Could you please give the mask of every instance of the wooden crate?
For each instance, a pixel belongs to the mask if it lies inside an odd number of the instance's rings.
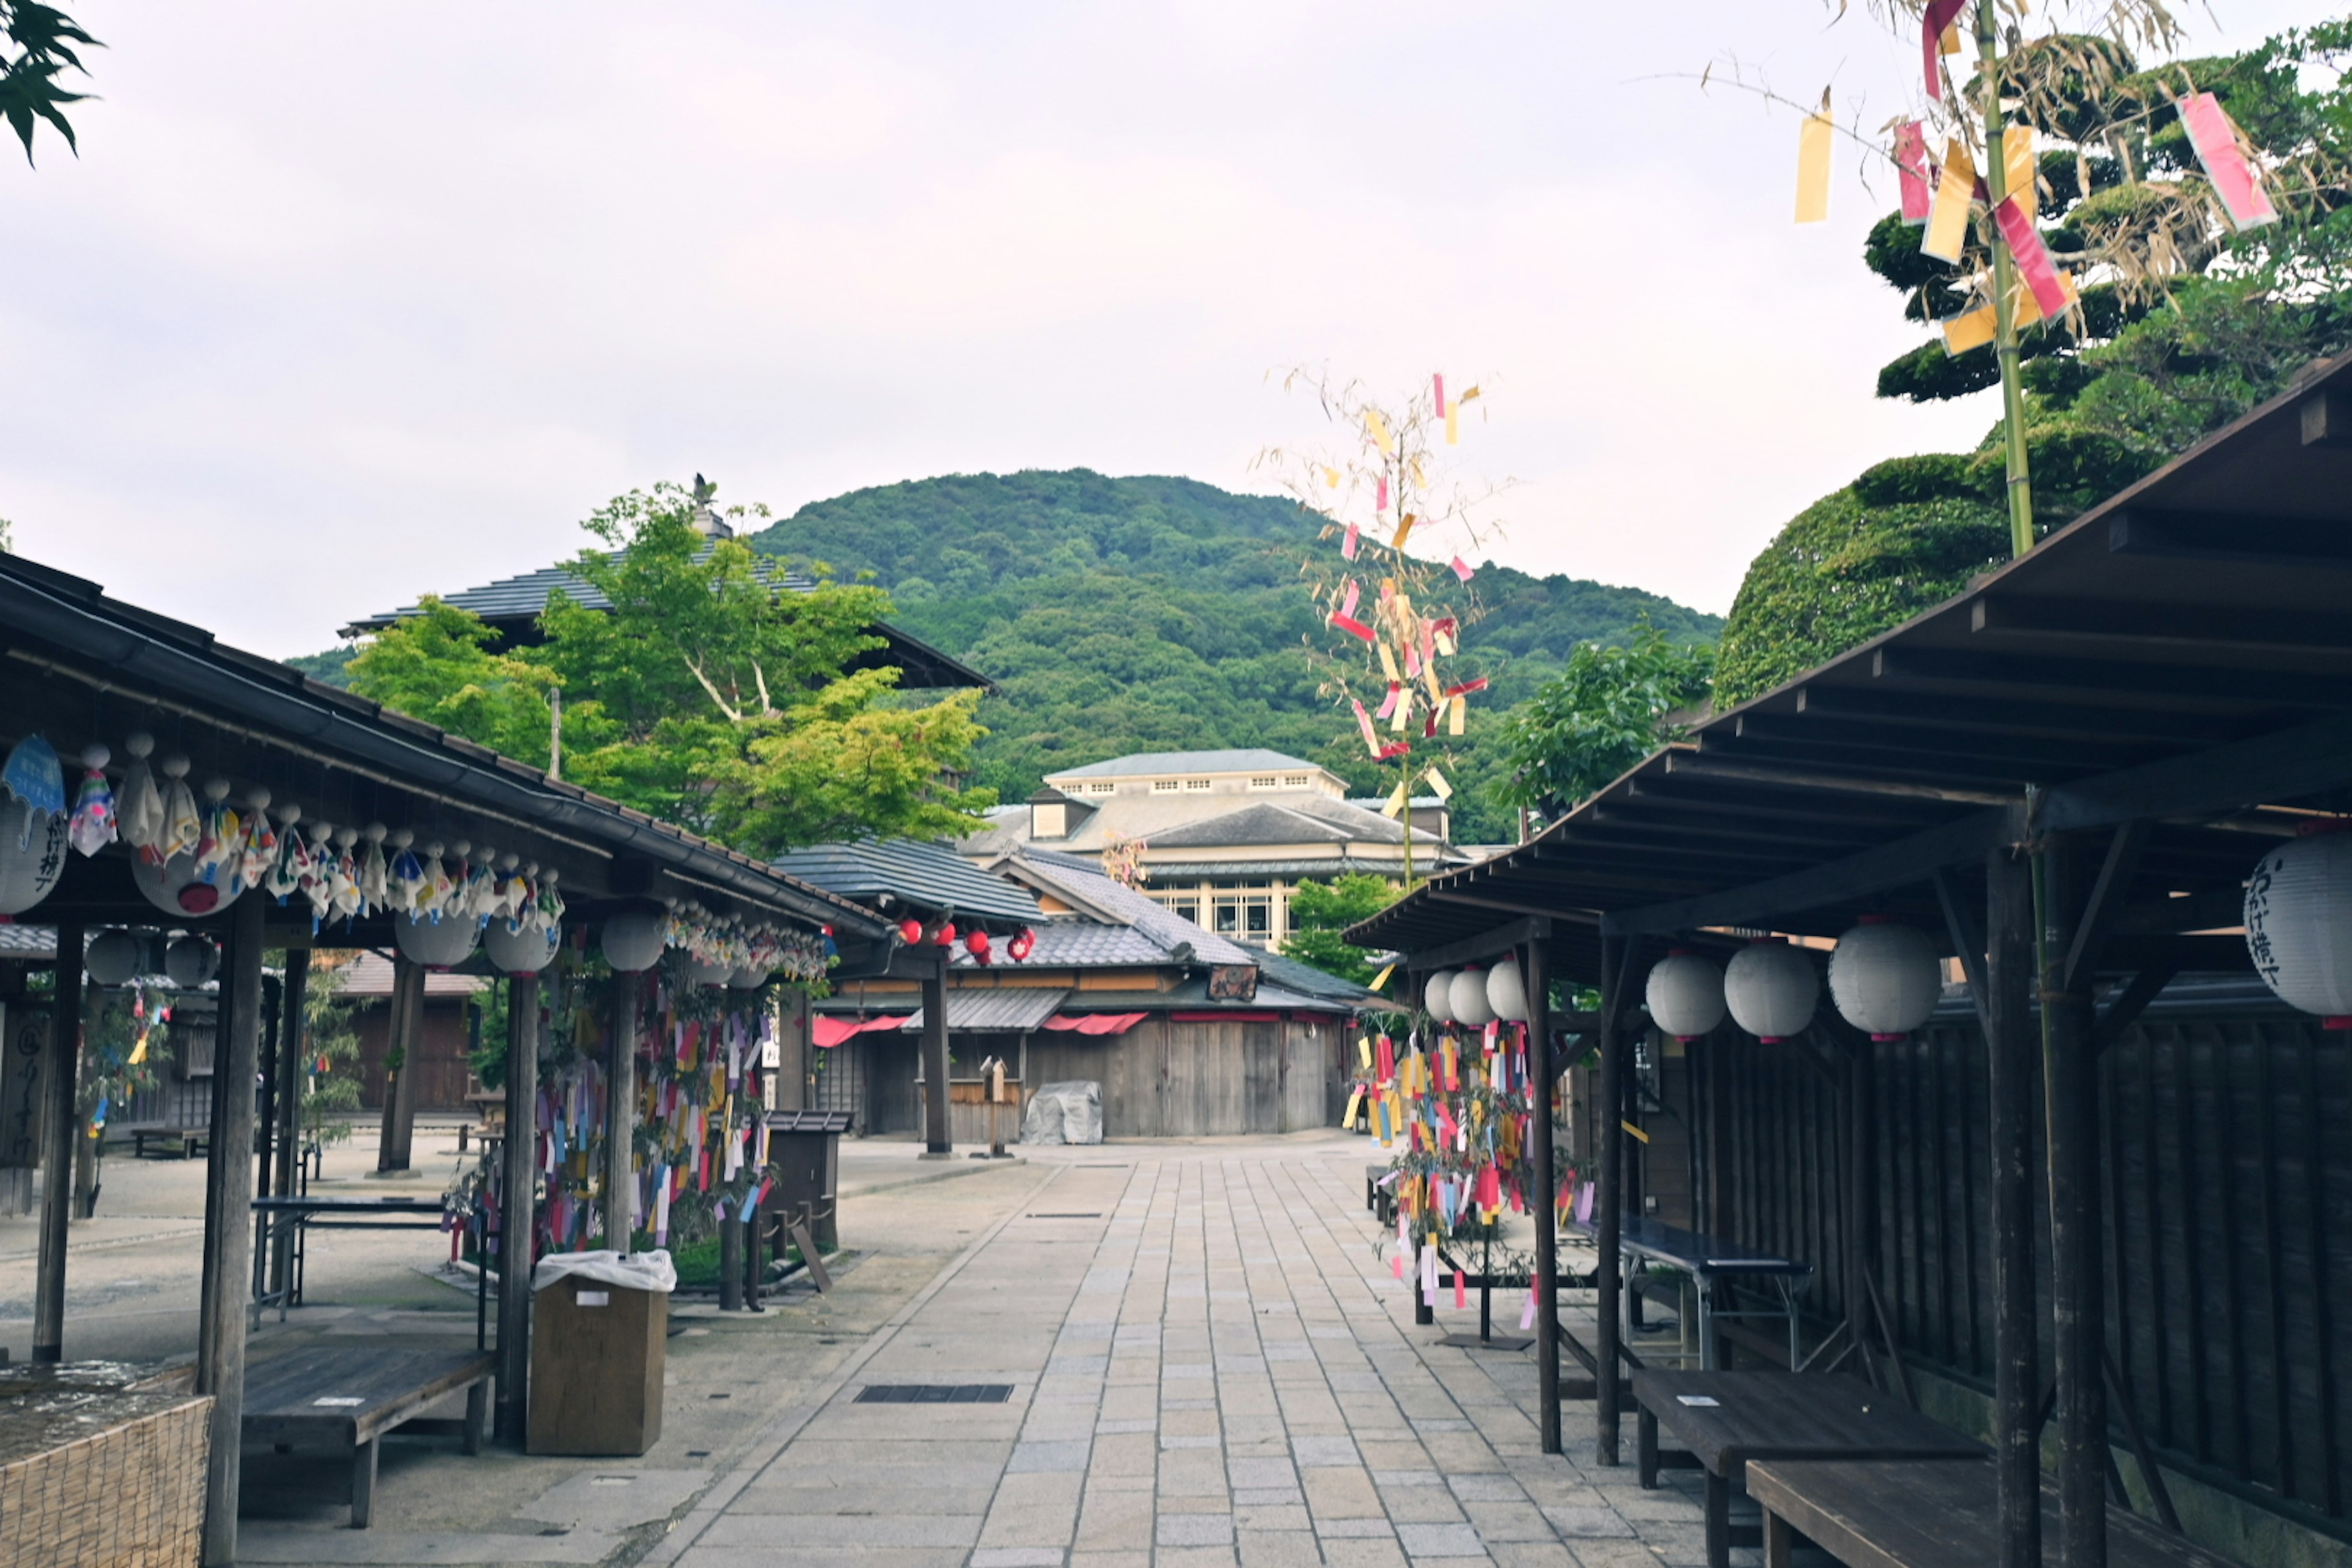
[[[661,1431],[668,1298],[666,1293],[625,1289],[570,1276],[534,1292],[527,1451],[536,1455],[625,1457],[642,1455],[656,1442]]]
[[[68,1563],[97,1568],[193,1568],[200,1562],[206,1489],[210,1396],[54,1386],[0,1394],[0,1568],[49,1568]]]

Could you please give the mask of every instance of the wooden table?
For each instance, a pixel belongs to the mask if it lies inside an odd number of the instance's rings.
[[[478,1454],[488,1409],[488,1380],[496,1374],[498,1359],[494,1353],[405,1350],[341,1345],[294,1352],[257,1363],[247,1372],[242,1431],[247,1442],[349,1451],[352,1459],[351,1501],[352,1527],[366,1528],[370,1521],[381,1435],[414,1418],[441,1397],[463,1388],[467,1394],[467,1411],[462,1428],[463,1452]]]
[[[1776,1254],[1763,1252],[1642,1216],[1627,1215],[1620,1221],[1621,1263],[1627,1275],[1643,1259],[1686,1273],[1693,1280],[1697,1305],[1696,1326],[1702,1370],[1714,1370],[1721,1361],[1716,1324],[1720,1320],[1762,1317],[1781,1320],[1787,1328],[1790,1367],[1799,1364],[1799,1319],[1795,1297],[1800,1283],[1813,1274],[1815,1266]],[[1780,1305],[1765,1309],[1725,1308],[1717,1302],[1718,1285],[1736,1280],[1772,1290]],[[1631,1334],[1633,1294],[1630,1289],[1621,1291],[1625,1333]],[[1570,1228],[1597,1239],[1599,1228],[1594,1222],[1571,1220]]]
[[[1978,1568],[1998,1557],[1996,1472],[1989,1462],[1927,1465],[1899,1460],[1799,1460],[1772,1458],[1754,1460],[1746,1469],[1748,1489],[1765,1511],[1764,1542],[1767,1568],[1790,1568],[1796,1537],[1800,1533],[1851,1568]],[[2108,1562],[2112,1568],[2231,1568],[2228,1561],[2123,1510],[2108,1506]],[[2045,1475],[2041,1485],[2045,1557],[2054,1552],[2060,1524],[2055,1480]]]
[[[1748,1461],[1769,1458],[1841,1459],[1974,1460],[1986,1456],[1986,1447],[1919,1414],[1900,1400],[1851,1376],[1793,1373],[1776,1370],[1718,1372],[1643,1368],[1633,1373],[1640,1480],[1645,1489],[1657,1487],[1662,1426],[1690,1457],[1682,1462],[1706,1469],[1706,1547],[1709,1568],[1727,1568],[1732,1535],[1727,1515],[1731,1489],[1742,1483]]]

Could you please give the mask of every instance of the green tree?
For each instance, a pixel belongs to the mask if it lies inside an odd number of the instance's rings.
[[[37,122],[46,121],[78,152],[74,132],[62,106],[84,100],[89,95],[66,90],[58,79],[66,70],[87,74],[73,46],[102,47],[61,10],[29,0],[0,0],[0,35],[10,47],[0,49],[0,112],[18,136],[31,163]]]
[[[1707,700],[1717,653],[1707,645],[1674,642],[1645,624],[1627,646],[1613,647],[1590,642],[1576,648],[1562,673],[1505,719],[1505,772],[1494,786],[1504,805],[1556,819],[1654,751],[1683,734],[1686,713]]]
[[[548,694],[558,679],[547,667],[521,658],[488,651],[497,633],[472,613],[427,595],[422,602],[422,613],[384,630],[348,661],[348,685],[356,694],[488,746],[510,757],[544,768],[550,758],[551,716]]]
[[[1362,950],[1346,942],[1340,933],[1387,907],[1402,892],[1399,887],[1378,876],[1350,873],[1327,882],[1303,882],[1292,893],[1290,910],[1294,931],[1280,943],[1283,954],[1358,985],[1368,985],[1375,973]]]
[[[301,1124],[306,1138],[326,1143],[339,1142],[352,1135],[352,1120],[362,1108],[362,1086],[358,1068],[359,1048],[354,1005],[337,990],[341,972],[360,956],[355,951],[313,950],[304,996],[304,1044],[307,1057],[301,1070]]]

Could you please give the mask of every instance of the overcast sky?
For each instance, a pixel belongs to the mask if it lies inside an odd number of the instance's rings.
[[[1478,474],[1517,479],[1498,557],[1727,608],[1747,563],[1791,514],[1881,458],[1974,445],[1996,412],[1984,399],[1925,409],[1873,401],[1874,369],[1920,338],[1857,254],[1892,191],[1866,192],[1843,151],[1828,225],[1791,226],[1796,120],[1748,96],[1670,77],[1738,58],[1808,101],[1834,81],[1841,117],[1883,122],[1916,90],[1916,45],[1804,0],[1604,7],[1550,0],[1243,0],[815,5],[773,0],[352,4],[80,0],[68,6],[100,38],[78,161],[45,134],[37,170],[0,163],[0,506],[22,552],[266,654],[315,651],[354,616],[545,563],[579,548],[578,519],[616,491],[698,471],[781,510],[861,486],[951,472],[1081,466],[1269,489],[1248,463],[1264,445],[1317,436],[1319,416],[1266,373],[1303,362],[1403,392],[1436,368],[1490,395],[1461,451]],[[2311,5],[2216,0],[2194,41],[2210,50],[2324,15]]]

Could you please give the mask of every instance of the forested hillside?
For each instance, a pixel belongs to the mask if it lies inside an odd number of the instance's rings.
[[[1375,784],[1350,722],[1319,698],[1302,639],[1321,635],[1298,568],[1316,543],[1316,524],[1285,499],[1238,495],[1189,479],[1108,477],[1082,470],[948,477],[868,489],[809,505],[756,537],[760,549],[827,564],[845,579],[868,571],[897,600],[896,624],[972,664],[999,681],[1003,695],[985,705],[980,779],[1009,801],[1025,797],[1045,772],[1131,751],[1267,745],[1325,763],[1369,792]],[[1463,784],[1475,795],[1483,779],[1476,740],[1505,707],[1527,698],[1581,639],[1618,640],[1643,616],[1675,639],[1713,639],[1721,622],[1646,592],[1485,567],[1473,584],[1487,614],[1465,637],[1465,655],[1496,679],[1481,723],[1474,721]],[[1500,812],[1465,800],[1465,835],[1502,837],[1509,826]]]

